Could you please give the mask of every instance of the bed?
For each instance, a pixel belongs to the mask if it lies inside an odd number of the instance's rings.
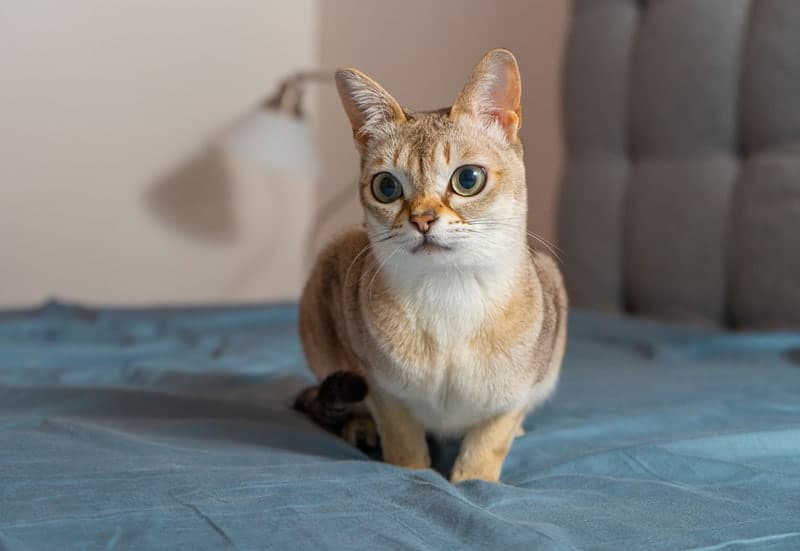
[[[499,484],[471,481],[453,487],[443,475],[456,452],[454,443],[432,443],[437,470],[409,471],[374,461],[291,410],[292,397],[311,380],[296,339],[296,308],[290,305],[224,309],[96,310],[54,302],[35,310],[3,314],[0,321],[0,546],[10,550],[82,548],[267,549],[677,549],[739,543],[761,548],[798,548],[800,539],[800,337],[797,333],[729,333],[586,312],[573,312],[570,328],[572,337],[558,396],[526,421],[526,435],[516,440]]]
[[[458,443],[430,441],[435,469],[410,471],[374,461],[292,410],[294,396],[312,381],[299,348],[296,305],[123,310],[89,308],[56,300],[29,310],[0,312],[0,549],[493,549],[799,549],[800,545],[800,259],[800,109],[792,108],[800,94],[800,4],[794,0],[579,0],[575,3],[566,64],[565,103],[568,155],[560,214],[559,242],[573,305],[565,367],[556,397],[525,420],[526,434],[515,441],[498,485],[474,480],[452,486],[445,477]]]

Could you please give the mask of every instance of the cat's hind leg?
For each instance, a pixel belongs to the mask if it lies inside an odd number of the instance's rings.
[[[364,407],[353,413],[352,417],[344,424],[340,432],[341,437],[355,447],[370,455],[375,455],[380,449],[380,440],[375,422],[367,409]]]

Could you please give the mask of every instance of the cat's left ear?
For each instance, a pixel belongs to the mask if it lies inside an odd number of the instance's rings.
[[[503,49],[495,49],[488,52],[474,68],[468,80],[451,109],[451,118],[466,116],[477,117],[490,124],[496,122],[503,131],[509,143],[518,143],[518,131],[521,126],[521,80],[518,65],[514,56],[510,51]]]

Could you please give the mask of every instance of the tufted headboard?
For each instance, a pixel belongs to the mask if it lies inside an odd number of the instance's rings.
[[[559,245],[565,256],[565,275],[574,306],[694,322],[753,328],[800,327],[800,0],[575,0],[566,57],[564,106],[568,161],[563,181],[559,218]]]

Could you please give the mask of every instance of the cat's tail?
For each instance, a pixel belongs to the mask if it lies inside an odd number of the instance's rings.
[[[330,430],[338,431],[351,417],[355,406],[366,398],[368,388],[365,379],[359,374],[349,371],[337,371],[325,378],[318,386],[306,388],[297,397],[294,404],[294,409],[304,413],[316,423]]]

